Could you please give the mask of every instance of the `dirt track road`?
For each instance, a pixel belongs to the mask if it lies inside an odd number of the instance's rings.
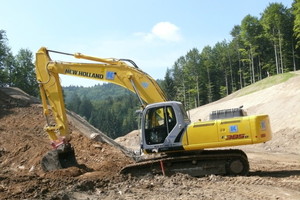
[[[249,153],[250,160],[252,168],[251,173],[246,177],[225,177],[212,175],[207,177],[200,178],[196,178],[185,175],[179,174],[169,177],[165,177],[160,175],[138,178],[127,176],[120,176],[110,180],[104,187],[96,187],[89,191],[74,190],[68,191],[62,194],[72,199],[162,199],[244,199],[300,199],[300,163],[294,159],[300,158],[294,155]],[[79,179],[86,180],[86,175],[82,175]],[[88,173],[88,178],[92,175]],[[274,165],[276,166],[274,171]],[[96,185],[97,180],[94,184]]]
[[[143,179],[129,178],[123,181],[112,181],[103,191],[103,188],[95,190],[97,194],[88,195],[76,192],[71,195],[74,198],[84,197],[107,199],[242,199],[300,199],[300,160],[298,155],[293,155],[278,153],[248,153],[251,166],[251,171],[248,177],[225,177],[212,175],[207,177],[197,178],[191,177],[186,175],[178,174],[171,177],[158,176],[150,177],[144,177]]]

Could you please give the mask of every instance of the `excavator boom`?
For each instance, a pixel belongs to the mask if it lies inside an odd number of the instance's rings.
[[[163,92],[155,81],[148,75],[136,67],[131,66],[122,61],[115,59],[108,59],[98,58],[77,53],[78,54],[67,54],[72,55],[76,58],[92,61],[96,61],[99,63],[84,63],[62,62],[52,61],[49,55],[50,51],[45,48],[41,48],[36,54],[36,73],[39,84],[41,97],[45,116],[49,117],[49,111],[47,101],[50,105],[56,121],[56,126],[47,125],[46,130],[52,142],[59,144],[62,142],[61,136],[65,140],[69,140],[69,133],[65,108],[62,90],[59,78],[59,74],[63,74],[113,83],[123,87],[135,93],[139,98],[142,105],[158,102],[163,102],[167,100]],[[59,136],[57,135],[57,131],[59,132]],[[57,53],[57,51],[51,51]]]

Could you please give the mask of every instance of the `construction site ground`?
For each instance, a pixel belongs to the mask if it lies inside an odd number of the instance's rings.
[[[51,149],[48,138],[43,129],[45,122],[41,105],[20,92],[14,96],[0,89],[0,199],[114,199],[231,199],[300,199],[300,111],[300,75],[285,82],[241,97],[230,96],[222,100],[191,111],[191,120],[204,119],[210,111],[222,108],[229,108],[244,105],[248,114],[266,113],[270,115],[273,132],[273,139],[265,144],[261,144],[238,147],[247,153],[250,164],[250,172],[248,176],[233,177],[210,175],[203,177],[193,177],[183,174],[178,174],[168,177],[161,175],[149,175],[141,177],[133,177],[129,175],[119,175],[121,168],[134,162],[119,150],[105,143],[96,142],[83,135],[71,120],[70,125],[72,132],[72,145],[74,146],[79,166],[50,172],[43,172],[40,165],[41,156]],[[138,142],[138,135],[136,131],[116,140],[122,144],[132,148],[137,148]]]

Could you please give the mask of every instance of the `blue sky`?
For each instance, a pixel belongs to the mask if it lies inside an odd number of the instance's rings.
[[[83,1],[75,0],[70,1],[60,0],[43,1],[39,0],[0,0],[1,9],[0,16],[0,29],[5,30],[9,41],[8,44],[15,56],[21,48],[26,48],[35,53],[42,45],[50,49],[72,53],[79,52],[85,54],[105,58],[126,58],[134,60],[140,68],[156,79],[163,79],[167,68],[171,68],[174,63],[180,56],[184,56],[189,50],[195,47],[201,51],[204,46],[208,45],[212,46],[216,43],[225,40],[231,40],[230,32],[234,26],[240,24],[242,19],[248,14],[258,17],[271,2],[280,2],[287,7],[291,7],[293,0],[185,0],[105,0],[87,0]],[[66,76],[61,76],[62,86],[74,85],[90,86],[99,83],[94,81]],[[67,57],[52,55],[53,60],[75,61]]]

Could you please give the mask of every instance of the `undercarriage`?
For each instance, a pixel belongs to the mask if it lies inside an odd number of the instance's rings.
[[[212,174],[219,175],[230,175],[234,176],[241,175],[247,175],[249,171],[249,163],[246,155],[243,151],[239,150],[203,150],[203,151],[195,153],[176,155],[166,156],[168,157],[153,160],[153,159],[124,167],[121,171],[121,173],[126,174],[130,174],[134,176],[140,176],[152,174],[152,175],[157,174],[170,175],[178,173],[182,173],[187,174],[198,177]]]

